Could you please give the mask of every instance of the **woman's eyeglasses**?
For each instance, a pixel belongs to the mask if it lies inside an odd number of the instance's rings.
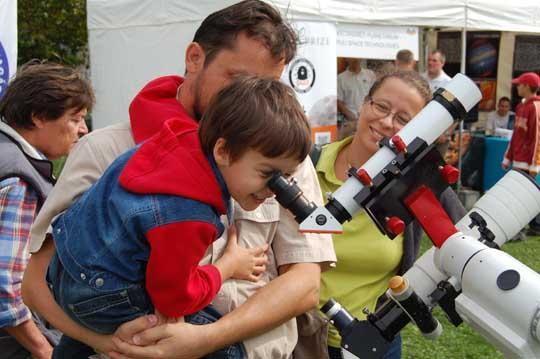
[[[389,117],[387,116],[392,115],[392,119],[394,127],[402,127],[406,125],[411,119],[409,115],[405,113],[400,113],[392,112],[392,109],[390,105],[384,101],[376,100],[372,98],[368,98],[367,100],[370,105],[373,112],[377,117],[382,118]]]

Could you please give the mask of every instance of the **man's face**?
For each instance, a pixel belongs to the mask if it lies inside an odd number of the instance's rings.
[[[441,72],[444,65],[444,61],[443,63],[439,53],[433,53],[428,56],[428,71],[429,75],[434,76],[438,76]]]
[[[500,116],[504,116],[509,112],[510,108],[510,103],[507,101],[500,101],[498,104],[498,113]]]
[[[219,51],[212,61],[204,66],[201,70],[194,74],[194,80],[192,90],[194,94],[194,109],[195,116],[199,119],[205,111],[210,101],[220,90],[226,86],[238,75],[254,75],[279,79],[283,71],[285,65],[284,60],[276,60],[262,42],[248,37],[244,34],[240,33],[236,40],[235,46],[231,49],[223,49]]]

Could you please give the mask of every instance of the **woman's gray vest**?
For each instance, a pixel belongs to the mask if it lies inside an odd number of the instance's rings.
[[[24,152],[20,144],[14,139],[0,130],[0,181],[12,177],[17,177],[22,179],[38,194],[38,209],[40,208],[52,188],[55,181],[52,174],[53,167],[51,161],[36,159],[29,156]]]

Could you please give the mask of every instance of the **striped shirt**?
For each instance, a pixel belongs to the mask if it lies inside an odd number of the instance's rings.
[[[24,181],[16,176],[0,180],[0,328],[17,326],[31,318],[31,314],[28,308],[22,303],[21,286],[23,276],[29,257],[28,249],[30,228],[36,214],[38,200],[37,193]]]

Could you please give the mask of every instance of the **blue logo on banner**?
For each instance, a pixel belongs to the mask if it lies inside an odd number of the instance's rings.
[[[1,41],[0,44],[0,96],[1,98],[7,86],[9,77],[9,65],[6,53],[3,47]]]

